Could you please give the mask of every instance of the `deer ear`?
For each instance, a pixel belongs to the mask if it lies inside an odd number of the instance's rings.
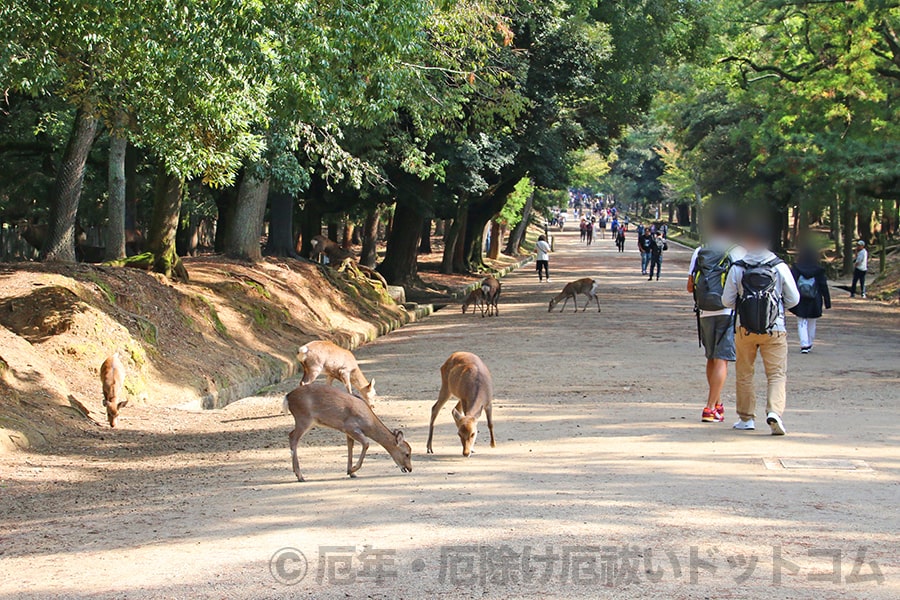
[[[456,422],[459,422],[463,415],[456,408],[452,408],[451,413],[453,417]]]
[[[376,395],[375,384],[375,380],[374,378],[370,381],[369,385],[369,389],[372,396]]]
[[[128,401],[127,399],[123,401],[118,403],[117,406],[117,410],[123,408],[128,405]]]
[[[404,439],[404,435],[402,431],[398,429],[393,432],[395,436],[396,442],[398,445],[403,443]]]

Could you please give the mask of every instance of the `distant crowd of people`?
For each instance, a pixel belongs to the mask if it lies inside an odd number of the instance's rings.
[[[721,395],[727,379],[728,362],[736,363],[736,430],[754,430],[756,426],[756,401],[754,378],[757,355],[761,357],[767,380],[765,419],[773,435],[785,435],[785,423],[788,344],[785,316],[787,310],[797,316],[797,331],[802,355],[812,353],[815,344],[818,320],[832,303],[825,269],[814,246],[802,246],[791,267],[771,251],[771,229],[761,223],[739,224],[735,214],[724,210],[713,214],[706,227],[707,235],[703,245],[696,249],[691,257],[687,287],[694,299],[699,345],[705,349],[708,390],[706,406],[701,411],[702,422],[722,422],[726,417]],[[611,208],[593,206],[586,209],[575,209],[575,217],[579,222],[581,241],[591,246],[597,230],[602,238],[608,229],[619,251],[623,253],[630,224],[628,217]],[[665,223],[639,224],[635,228],[641,260],[641,273],[651,281],[660,277],[664,252],[668,250],[668,227]],[[851,296],[866,296],[866,276],[868,269],[868,252],[864,240],[856,243]],[[539,279],[549,281],[549,245],[545,236],[540,236],[537,249]],[[562,226],[565,222],[565,211],[559,211],[553,218]]]

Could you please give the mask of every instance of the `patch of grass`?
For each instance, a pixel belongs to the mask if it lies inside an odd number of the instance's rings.
[[[271,299],[271,294],[263,285],[256,281],[247,279],[243,281],[247,286],[253,289],[262,296],[267,299]]]
[[[196,296],[206,305],[209,312],[209,316],[215,330],[224,337],[228,337],[228,332],[226,327],[219,317],[214,305],[209,299],[202,295]]]
[[[147,362],[147,355],[143,348],[135,342],[129,341],[126,345],[124,351],[128,354],[138,370],[142,369]]]
[[[269,324],[268,317],[262,309],[254,306],[249,306],[248,310],[256,326],[262,329],[269,329]]]
[[[103,295],[108,303],[114,305],[116,304],[116,296],[111,287],[92,271],[88,271],[84,276],[87,281],[94,283]]]

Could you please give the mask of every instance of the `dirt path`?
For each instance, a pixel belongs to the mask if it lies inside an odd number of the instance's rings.
[[[279,414],[282,389],[205,413],[140,408],[123,414],[121,430],[47,454],[15,455],[0,467],[0,598],[96,597],[101,598],[333,598],[520,598],[900,598],[898,395],[900,384],[900,320],[896,310],[839,297],[821,324],[816,353],[802,357],[795,343],[790,357],[787,437],[733,432],[733,372],[728,380],[725,424],[699,423],[705,380],[690,305],[683,291],[688,251],[674,248],[667,253],[660,283],[639,277],[639,260],[632,239],[621,256],[608,238],[582,248],[575,233],[558,236],[549,284],[539,284],[529,268],[505,279],[499,319],[462,316],[456,306],[383,338],[357,353],[367,374],[378,380],[377,410],[389,427],[402,426],[414,446],[414,473],[403,475],[375,444],[357,480],[344,477],[345,444],[337,432],[314,430],[304,440],[300,453],[307,484],[294,481],[285,440],[293,421]],[[474,457],[463,459],[448,407],[437,421],[434,456],[424,455],[429,412],[439,387],[439,366],[453,350],[477,351],[493,369],[498,448],[489,448],[484,423]],[[567,280],[591,275],[601,282],[603,313],[547,314],[546,303]],[[784,469],[778,460],[841,459],[831,467],[869,466],[865,469]],[[306,555],[308,571],[300,580],[296,550]]]

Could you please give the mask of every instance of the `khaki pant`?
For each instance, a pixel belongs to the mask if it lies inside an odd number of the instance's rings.
[[[766,412],[773,412],[781,416],[785,410],[786,400],[786,379],[788,348],[786,332],[775,332],[771,334],[759,334],[749,333],[739,327],[735,338],[736,360],[736,411],[742,420],[754,419],[756,402],[754,383],[755,366],[757,351],[761,355],[768,383]]]

